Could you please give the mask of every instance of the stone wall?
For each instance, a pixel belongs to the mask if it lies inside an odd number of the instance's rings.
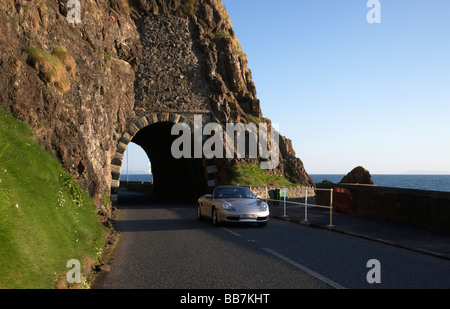
[[[307,191],[308,200],[310,204],[315,196],[315,192],[314,188],[302,187],[294,187],[272,186],[245,186],[251,189],[251,190],[255,195],[259,195],[263,199],[277,199],[277,190],[286,189],[288,190],[287,195],[287,201],[300,202],[305,202],[306,193]]]
[[[349,189],[351,194],[350,209],[352,213],[364,216],[382,219],[445,231],[450,231],[450,192],[443,192],[407,189],[374,186],[368,185],[330,184],[317,184],[317,188],[331,188],[336,187]],[[317,193],[317,203],[325,205],[329,204],[329,195]]]
[[[209,98],[211,91],[203,74],[202,55],[195,50],[194,41],[194,35],[191,30],[189,19],[171,15],[164,16],[146,16],[137,22],[141,36],[141,43],[143,47],[143,56],[136,73],[136,80],[135,85],[136,97],[135,112],[139,113],[139,110],[165,111],[174,110],[180,112],[187,110],[209,111]]]

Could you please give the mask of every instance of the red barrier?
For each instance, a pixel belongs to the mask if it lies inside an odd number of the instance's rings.
[[[350,207],[351,195],[349,190],[344,188],[334,188],[333,197],[333,208],[337,208],[340,212],[345,213],[350,213]]]

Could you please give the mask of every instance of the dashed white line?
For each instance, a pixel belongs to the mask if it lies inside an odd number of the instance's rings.
[[[243,236],[227,228],[221,227],[222,229],[226,231],[235,236],[239,237]]]
[[[337,289],[346,289],[345,287],[324,276],[321,275],[306,267],[272,250],[268,248],[263,248],[263,250],[277,257],[286,262],[303,271],[329,285]],[[233,235],[237,237],[242,237],[242,235],[227,228],[223,227],[220,228],[222,229]],[[254,242],[254,240],[249,240],[249,242]]]
[[[345,287],[335,282],[328,278],[321,275],[302,265],[278,253],[268,248],[263,248],[265,251],[275,256],[299,269],[320,280],[323,282],[328,284],[337,289],[346,289]]]

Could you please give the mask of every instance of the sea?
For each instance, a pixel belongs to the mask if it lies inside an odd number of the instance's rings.
[[[375,185],[382,187],[388,187],[423,190],[440,191],[450,192],[450,175],[431,175],[395,174],[372,174],[371,176]],[[319,183],[325,180],[335,183],[339,183],[345,175],[329,174],[330,175],[322,174],[309,174],[315,183]]]
[[[152,182],[153,179],[152,174],[128,174],[130,175],[125,174],[121,174],[120,180],[123,181],[138,182]]]
[[[402,174],[398,175],[388,174],[372,174],[372,179],[377,186],[425,190],[450,192],[450,175],[418,175]],[[309,174],[315,183],[321,183],[324,179],[338,184],[345,175],[343,174]],[[147,182],[152,182],[152,174],[130,174],[128,177],[128,181]],[[121,181],[126,181],[128,176],[123,174],[121,176]]]

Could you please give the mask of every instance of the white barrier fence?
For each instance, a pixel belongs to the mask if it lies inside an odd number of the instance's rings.
[[[267,186],[262,186],[240,185],[243,187],[247,187],[253,192],[261,192],[261,188],[265,193],[265,198],[262,197],[261,194],[257,194],[260,198],[266,202],[272,202],[283,203],[283,217],[288,217],[286,210],[286,205],[291,204],[295,206],[305,206],[305,211],[304,215],[305,217],[304,221],[308,222],[308,207],[312,207],[329,209],[329,223],[328,228],[333,226],[332,216],[333,212],[333,189],[312,188],[308,187],[295,187]],[[313,191],[315,194],[315,191],[330,191],[330,204],[329,206],[313,204],[308,204],[308,191]],[[302,198],[306,199],[304,203],[300,202],[291,201],[287,200],[287,193],[289,189],[304,191]],[[271,199],[269,196],[269,190],[283,190],[283,199]]]

